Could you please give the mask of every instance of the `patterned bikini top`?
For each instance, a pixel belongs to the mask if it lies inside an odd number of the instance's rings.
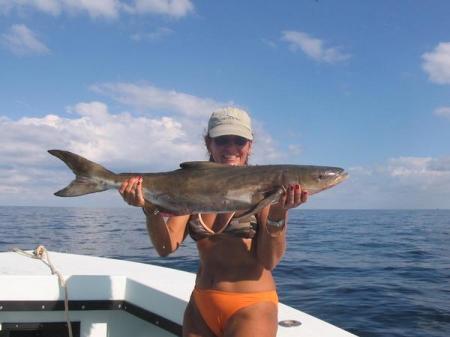
[[[193,240],[196,241],[205,238],[222,235],[229,235],[242,238],[252,238],[255,236],[258,226],[256,217],[253,215],[238,220],[233,218],[234,212],[228,221],[219,231],[215,232],[211,229],[207,227],[202,218],[201,214],[193,215],[188,223],[188,227],[189,233]]]

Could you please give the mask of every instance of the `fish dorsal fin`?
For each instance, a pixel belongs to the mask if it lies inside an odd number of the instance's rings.
[[[179,165],[183,169],[206,169],[217,168],[227,166],[226,164],[222,164],[213,162],[205,161],[192,161],[188,162],[184,162]]]

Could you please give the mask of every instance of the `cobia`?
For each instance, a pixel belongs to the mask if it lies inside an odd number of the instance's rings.
[[[100,165],[71,152],[59,150],[49,150],[48,152],[62,160],[72,170],[76,177],[69,185],[54,194],[61,197],[73,197],[113,189],[118,189],[123,181],[134,176],[143,176],[142,186],[144,198],[156,206],[161,211],[176,215],[213,212],[217,213],[237,211],[245,211],[242,216],[255,213],[271,203],[276,202],[285,191],[285,187],[291,184],[299,184],[311,195],[332,187],[346,179],[347,174],[342,168],[321,166],[295,165],[274,165],[232,166],[204,161],[180,163],[180,169],[168,172],[150,173],[127,173],[115,174]]]

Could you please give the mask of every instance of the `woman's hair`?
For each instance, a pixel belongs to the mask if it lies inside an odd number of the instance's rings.
[[[209,156],[209,160],[210,162],[214,162],[214,159],[211,153],[209,152],[208,147],[208,141],[209,143],[212,139],[209,137],[208,132],[207,130],[203,137],[204,142],[207,154]]]

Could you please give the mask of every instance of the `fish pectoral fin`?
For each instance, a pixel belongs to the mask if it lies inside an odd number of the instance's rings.
[[[257,205],[235,218],[234,219],[238,220],[242,218],[244,218],[252,214],[255,214],[259,212],[265,207],[280,199],[280,198],[285,192],[285,188],[283,187],[279,187],[265,198],[258,203]]]

